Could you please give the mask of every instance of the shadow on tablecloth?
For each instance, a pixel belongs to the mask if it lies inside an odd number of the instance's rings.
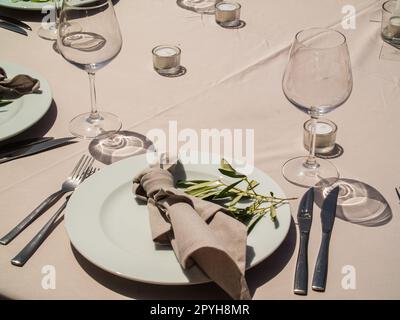
[[[380,192],[373,187],[363,182],[353,179],[342,178],[332,184],[330,189],[336,186],[340,187],[336,217],[347,222],[368,227],[376,227],[384,225],[390,222],[393,216],[390,205]],[[328,189],[322,188],[317,188],[315,194],[315,203],[321,208]],[[331,184],[328,179],[324,183]]]

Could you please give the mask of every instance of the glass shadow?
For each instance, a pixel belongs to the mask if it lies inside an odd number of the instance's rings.
[[[327,179],[315,187],[315,203],[321,208],[323,202],[330,190],[337,186],[340,187],[336,217],[343,220],[351,223],[368,227],[375,227],[384,225],[390,222],[393,216],[391,208],[389,204],[380,192],[373,187],[365,183],[352,179],[344,179],[330,181]]]

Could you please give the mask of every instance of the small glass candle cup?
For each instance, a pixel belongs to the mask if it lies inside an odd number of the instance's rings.
[[[216,8],[215,13],[215,18],[217,23],[223,27],[237,27],[241,24],[240,17],[241,6],[239,3],[233,2],[224,1],[216,3],[215,8]]]
[[[318,154],[325,154],[331,152],[335,147],[336,141],[337,125],[333,122],[327,119],[319,118],[316,125],[316,142],[315,152]],[[304,146],[306,150],[309,150],[311,141],[311,127],[312,121],[311,119],[304,123]]]
[[[181,70],[180,60],[181,56],[181,50],[179,47],[167,45],[161,45],[156,47],[152,49],[153,57],[153,67],[159,74],[164,75],[171,75],[178,74]]]
[[[400,45],[400,8],[398,8],[397,0],[389,0],[384,3],[382,7],[382,18],[381,35],[384,41],[388,42],[388,43],[396,45]]]

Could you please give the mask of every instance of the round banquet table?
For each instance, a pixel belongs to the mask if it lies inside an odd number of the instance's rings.
[[[98,73],[97,85],[100,108],[117,114],[123,121],[124,129],[144,134],[153,128],[168,129],[168,121],[177,121],[179,129],[224,128],[255,129],[255,165],[267,173],[280,184],[288,196],[302,196],[304,190],[286,182],[281,174],[281,166],[286,160],[306,152],[302,145],[302,125],[307,118],[287,101],[282,92],[281,81],[292,39],[297,31],[312,26],[332,27],[342,31],[348,38],[354,76],[354,89],[349,101],[327,116],[339,125],[337,141],[345,152],[333,161],[340,170],[342,177],[362,182],[376,189],[382,196],[376,198],[386,205],[391,220],[383,225],[366,226],[339,219],[335,222],[330,251],[328,285],[326,293],[309,292],[307,298],[293,295],[293,279],[299,241],[295,223],[298,201],[291,202],[293,221],[288,236],[276,252],[261,264],[246,273],[253,299],[400,299],[398,270],[400,265],[400,225],[399,202],[393,188],[400,185],[400,129],[400,62],[381,58],[380,23],[370,21],[372,15],[379,10],[380,2],[375,0],[290,0],[284,1],[242,0],[242,17],[246,24],[243,29],[229,30],[219,27],[210,15],[202,16],[178,7],[175,0],[119,0],[115,5],[124,41],[122,52],[111,64]],[[125,280],[109,274],[88,262],[71,246],[62,221],[28,263],[22,268],[12,266],[10,260],[37,232],[56,208],[56,205],[9,245],[0,247],[0,296],[12,299],[199,299],[229,298],[214,283],[186,287],[153,285]],[[53,51],[52,43],[41,39],[36,34],[42,15],[29,12],[15,11],[1,8],[1,13],[15,16],[29,23],[33,29],[27,38],[0,28],[1,60],[20,64],[40,72],[51,84],[54,97],[53,105],[43,119],[19,137],[44,134],[57,137],[69,136],[68,121],[89,108],[89,92],[87,76]],[[88,142],[82,142],[0,165],[0,234],[4,234],[50,193],[56,190],[79,157],[87,150]],[[152,70],[151,48],[162,43],[178,44],[182,50],[182,63],[188,72],[180,78],[162,78]],[[309,248],[311,274],[319,248],[321,233],[320,220],[316,214],[313,224]],[[342,30],[343,5],[356,7],[356,29]],[[46,266],[54,266],[56,273],[55,289],[42,286],[47,271]],[[355,287],[345,285],[348,270],[356,271]]]

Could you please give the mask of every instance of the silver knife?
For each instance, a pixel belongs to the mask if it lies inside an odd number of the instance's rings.
[[[327,278],[328,266],[329,246],[331,234],[333,227],[336,215],[337,202],[339,191],[339,187],[337,187],[331,191],[326,198],[322,206],[321,216],[322,230],[322,238],[320,247],[314,271],[313,279],[312,284],[312,289],[315,291],[325,291]]]
[[[0,164],[17,159],[38,153],[54,148],[77,142],[78,141],[71,141],[76,138],[74,137],[70,137],[66,138],[63,138],[50,140],[43,143],[33,145],[20,149],[20,150],[17,155],[15,155],[1,159],[0,160]]]
[[[32,31],[32,28],[27,24],[15,18],[7,16],[1,15],[0,16],[0,22],[2,19],[2,21],[10,23],[25,29]]]
[[[0,21],[0,28],[3,28],[17,33],[21,34],[25,36],[29,36],[28,35],[27,31],[20,27],[13,24],[12,24],[5,22]]]
[[[0,153],[0,159],[10,156],[15,155],[17,155],[20,150],[29,146],[43,143],[47,141],[55,139],[52,137],[40,137],[38,138],[31,138],[23,140],[10,143],[0,146],[0,150],[2,150]]]
[[[308,286],[308,248],[309,236],[312,223],[313,210],[314,202],[314,188],[310,188],[304,195],[301,200],[298,211],[297,219],[300,233],[300,244],[296,266],[295,274],[294,287],[294,293],[301,295],[306,295]]]

